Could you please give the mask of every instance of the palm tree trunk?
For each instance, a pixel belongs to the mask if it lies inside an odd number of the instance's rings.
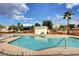
[[[66,21],[68,22],[67,27],[67,34],[69,34],[70,27],[69,24],[69,19]]]

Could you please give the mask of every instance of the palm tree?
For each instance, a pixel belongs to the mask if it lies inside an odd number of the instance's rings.
[[[22,31],[24,30],[24,26],[21,24],[19,28],[21,32]]]
[[[63,18],[63,19],[67,19],[67,34],[69,34],[70,26],[69,27],[69,22],[71,18],[71,17],[73,14],[71,10],[69,10],[65,12]]]
[[[22,24],[18,23],[17,24],[18,31],[20,31],[20,25]]]
[[[24,29],[23,25],[19,23],[17,23],[18,32],[19,31],[23,31]]]

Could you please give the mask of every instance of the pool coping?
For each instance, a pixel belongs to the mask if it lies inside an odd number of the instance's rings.
[[[50,48],[44,50],[38,51],[34,51],[24,48],[18,47],[20,46],[15,46],[7,43],[10,41],[8,41],[4,43],[3,42],[4,46],[0,47],[0,52],[4,54],[11,55],[13,54],[8,53],[10,52],[13,53],[11,52],[15,52],[19,51],[20,54],[19,55],[23,56],[21,55],[26,56],[30,56],[35,55],[33,56],[42,55],[79,55],[79,51],[78,53],[79,49],[79,48],[73,48],[67,47],[65,50],[64,46],[62,49],[62,47]],[[61,36],[68,37],[75,37],[79,38],[79,36],[67,35],[55,35],[51,36],[53,35],[47,35],[51,37],[52,36],[53,37],[58,36],[63,37]],[[10,38],[13,40],[18,39],[16,38]],[[11,50],[9,51],[9,48],[12,49],[12,48],[16,50]],[[17,55],[16,53],[14,54],[12,55]],[[6,52],[4,51],[8,51],[8,52]],[[9,37],[8,39],[10,40]],[[5,49],[5,47],[6,47],[6,48]],[[77,50],[78,50],[78,51],[77,52]],[[24,53],[25,53],[25,54],[24,55]]]

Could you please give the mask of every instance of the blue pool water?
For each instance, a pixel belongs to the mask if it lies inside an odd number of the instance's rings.
[[[49,48],[58,47],[65,47],[65,45],[68,47],[79,47],[79,39],[78,38],[70,37],[47,37],[49,38],[35,36],[21,36],[21,37],[14,41],[9,43],[10,44],[24,48],[30,49],[33,50],[41,50]],[[65,42],[66,42],[66,43],[65,44]]]

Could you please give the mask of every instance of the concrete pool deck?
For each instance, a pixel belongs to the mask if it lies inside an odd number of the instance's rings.
[[[4,43],[0,43],[0,55],[5,55],[12,56],[10,55],[15,56],[35,56],[42,55],[40,56],[47,55],[52,55],[56,56],[61,55],[61,56],[68,55],[79,55],[79,48],[67,47],[68,48],[60,47],[50,48],[43,50],[38,51],[34,51],[27,49],[16,46],[8,44],[8,42],[10,42],[14,40],[15,40],[21,36],[16,36],[18,37],[12,37],[5,39],[5,42]],[[52,37],[50,36],[55,36],[59,37],[60,36],[61,37],[66,35],[48,35],[48,36]],[[78,37],[79,39],[79,36],[67,35],[66,36],[74,37]],[[27,34],[26,33],[26,35],[27,35]]]
[[[46,55],[51,55],[58,56],[59,54],[59,56],[72,55],[79,55],[79,48],[73,48],[67,47],[66,49],[64,48],[59,47],[57,48],[51,48],[39,51],[33,51],[26,49],[14,46],[10,45],[5,45],[4,47],[0,48],[0,53],[11,56],[11,55],[14,56],[36,56],[43,55],[41,56]]]

